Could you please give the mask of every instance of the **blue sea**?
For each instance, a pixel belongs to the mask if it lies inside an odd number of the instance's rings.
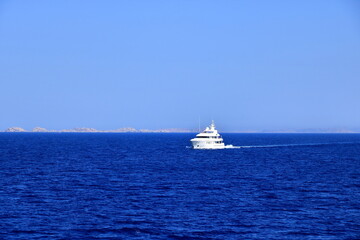
[[[202,239],[335,239],[360,239],[360,134],[223,134],[225,142],[242,148],[218,150],[192,150],[189,141],[196,134],[63,133],[0,133],[0,239]]]

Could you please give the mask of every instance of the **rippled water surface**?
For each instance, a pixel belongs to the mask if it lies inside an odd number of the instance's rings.
[[[189,140],[195,134],[112,134],[0,133],[0,239],[42,239],[46,237],[53,239],[337,239],[360,239],[360,135],[354,134],[223,134],[225,142],[242,148],[219,150],[193,150],[189,148]]]

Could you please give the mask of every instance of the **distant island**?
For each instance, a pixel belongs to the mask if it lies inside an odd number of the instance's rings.
[[[85,127],[68,129],[58,130],[48,130],[44,128],[40,127],[36,127],[31,130],[26,130],[20,127],[10,127],[1,132],[22,132],[45,133],[195,133],[199,131],[197,130],[183,129],[179,128],[161,129],[154,130],[144,129],[137,129],[130,127],[121,128],[113,130],[99,130],[92,128],[87,128]],[[288,129],[266,130],[249,130],[233,131],[229,132],[225,131],[221,131],[224,133],[360,133],[360,129],[353,130],[342,128],[310,128],[308,129]]]
[[[40,127],[36,127],[29,131],[24,129],[20,127],[10,127],[3,131],[4,132],[30,132],[43,133],[47,132],[52,133],[50,132],[57,133],[180,133],[195,132],[187,129],[179,129],[175,128],[169,129],[160,129],[156,130],[142,129],[137,129],[129,127],[116,129],[114,130],[99,130],[92,128],[87,128],[83,127],[81,128],[77,128],[58,130],[48,130],[44,128]]]

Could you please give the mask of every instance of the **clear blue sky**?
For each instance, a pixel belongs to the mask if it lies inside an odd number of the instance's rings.
[[[75,0],[33,1],[1,0],[0,8],[0,130],[12,126],[18,126],[28,129],[39,126],[51,129],[59,129],[77,127],[93,127],[99,129],[112,129],[129,126],[137,128],[197,128],[199,115],[204,126],[213,118],[223,130],[306,128],[360,127],[360,1],[356,0],[242,1],[183,0],[103,1]]]

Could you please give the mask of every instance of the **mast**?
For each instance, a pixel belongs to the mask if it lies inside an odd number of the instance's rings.
[[[200,129],[200,115],[198,119],[199,120],[198,123],[198,132],[202,131]]]

